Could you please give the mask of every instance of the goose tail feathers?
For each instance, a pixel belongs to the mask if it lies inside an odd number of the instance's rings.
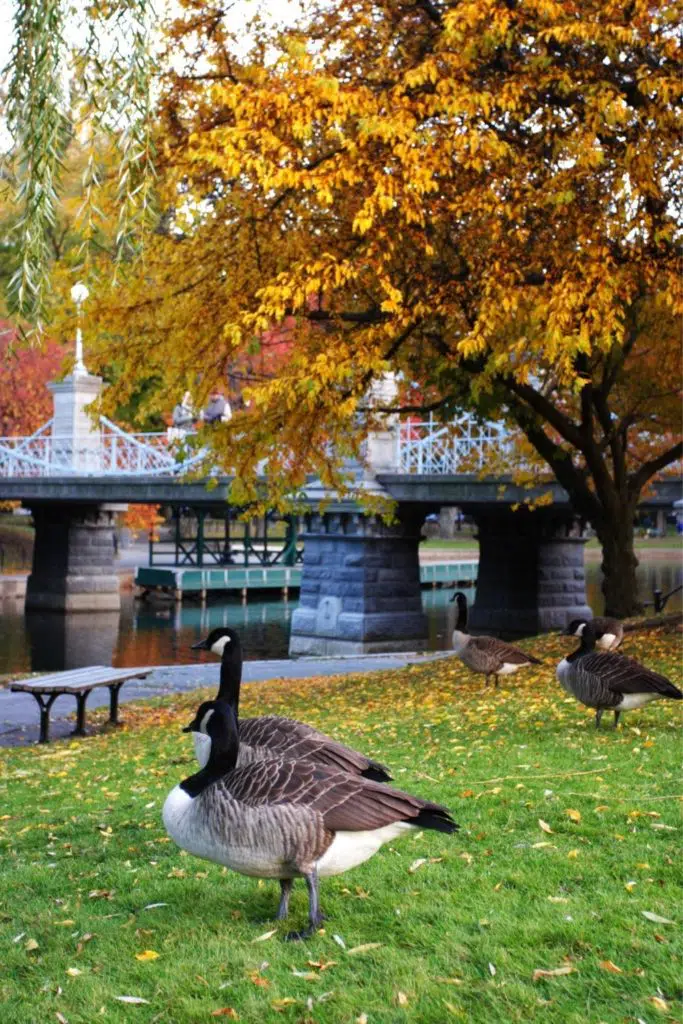
[[[360,774],[365,778],[380,782],[387,782],[392,781],[392,777],[383,765],[377,762],[369,761],[368,766]]]
[[[409,819],[411,824],[426,829],[435,830],[444,833],[450,834],[455,832],[459,829],[459,825],[455,822],[448,811],[444,808],[438,805],[432,804],[422,808],[416,817]]]

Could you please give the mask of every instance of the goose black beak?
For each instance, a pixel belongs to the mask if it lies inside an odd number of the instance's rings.
[[[209,649],[207,643],[206,638],[191,645],[190,649],[197,650],[197,649],[201,650],[205,650]]]

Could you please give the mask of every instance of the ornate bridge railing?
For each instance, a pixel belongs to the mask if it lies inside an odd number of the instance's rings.
[[[451,474],[478,471],[493,448],[498,453],[503,452],[509,443],[509,435],[505,427],[495,423],[478,421],[470,415],[465,414],[446,424],[440,423],[431,416],[425,421],[406,421],[399,424],[397,443],[397,472],[415,474]]]
[[[82,438],[62,437],[51,433],[53,421],[49,421],[30,437],[0,438],[0,477],[4,477],[111,476],[138,475],[153,476],[177,476],[186,472],[204,457],[204,453],[191,451],[180,440],[170,440],[167,433],[150,433],[128,434],[105,417],[100,417],[100,430]]]

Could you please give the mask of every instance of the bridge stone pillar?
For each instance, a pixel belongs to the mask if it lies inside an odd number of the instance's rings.
[[[578,535],[573,514],[548,507],[530,511],[524,508],[514,511],[506,506],[467,506],[467,512],[473,515],[478,528],[480,553],[476,598],[470,614],[469,628],[475,633],[494,633],[509,637],[565,628],[573,618],[590,618],[593,614],[586,601],[583,555],[585,539]]]
[[[32,572],[27,581],[25,608],[69,612],[113,611],[120,609],[119,580],[114,568],[114,515],[119,506],[67,503],[36,503],[32,506],[35,534]]]
[[[351,655],[390,651],[423,649],[426,645],[427,625],[422,608],[418,555],[419,529],[423,516],[402,508],[400,522],[387,527],[378,516],[365,516],[358,512],[332,512],[310,516],[307,532],[303,534],[305,545],[299,605],[293,614],[289,650],[291,655]]]

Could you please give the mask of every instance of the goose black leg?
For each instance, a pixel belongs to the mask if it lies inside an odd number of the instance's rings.
[[[600,724],[603,713],[603,709],[597,709],[596,712],[596,720],[595,724],[597,730],[600,726]]]
[[[495,688],[499,688],[499,676],[496,674],[494,674]]]
[[[283,920],[287,918],[289,910],[289,901],[291,893],[293,881],[292,879],[280,879],[281,895],[277,912],[275,916],[275,920]]]
[[[320,911],[318,889],[318,879],[317,870],[314,868],[310,873],[304,875],[308,890],[309,898],[309,924],[307,928],[301,931],[288,933],[285,937],[286,941],[297,941],[310,937],[322,924],[324,917]]]
[[[614,729],[616,729],[618,725],[619,718],[621,713],[619,710],[615,710],[614,713],[615,718],[614,723]]]

